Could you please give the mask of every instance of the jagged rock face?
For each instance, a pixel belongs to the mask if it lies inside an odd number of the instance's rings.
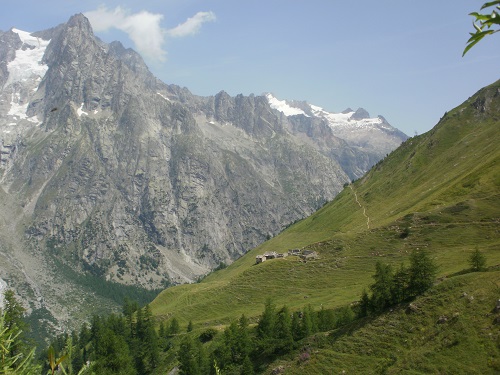
[[[138,54],[116,42],[105,44],[94,37],[88,19],[76,14],[64,25],[31,35],[13,30],[0,34],[0,80],[3,84],[0,94],[1,177],[2,201],[16,196],[23,218],[16,221],[23,224],[22,234],[41,253],[51,254],[78,271],[84,270],[120,282],[156,287],[166,282],[189,282],[223,262],[228,263],[276,233],[289,223],[308,215],[335,196],[349,179],[361,176],[378,158],[355,143],[365,141],[339,137],[342,131],[333,126],[324,115],[313,115],[313,108],[303,101],[295,104],[310,114],[288,116],[272,106],[268,96],[232,96],[222,92],[212,97],[197,97],[184,88],[162,83],[152,75]],[[37,61],[21,69],[30,56]],[[359,109],[352,121],[364,113]]]
[[[25,236],[40,249],[56,256],[75,269],[88,271],[121,282],[157,287],[167,280],[178,282],[190,281],[222,262],[230,262],[268,237],[278,233],[285,225],[309,214],[336,195],[348,178],[336,160],[321,152],[315,142],[289,133],[290,122],[270,107],[264,96],[238,96],[234,98],[222,92],[214,97],[204,98],[194,96],[185,89],[166,85],[155,78],[134,51],[125,49],[118,42],[107,45],[95,38],[86,17],[77,14],[65,25],[37,34],[39,45],[32,41],[34,49],[47,45],[39,66],[47,66],[46,71],[28,81],[8,83],[1,88],[6,107],[0,114],[0,127],[3,142],[2,187],[11,195],[20,198],[26,220]],[[9,40],[0,47],[6,57],[3,65],[15,60],[19,42],[11,30]],[[14,103],[22,109],[17,115],[12,113]],[[14,102],[13,92],[18,92],[18,102]]]
[[[11,30],[7,32],[0,32],[0,45],[4,46],[0,51],[0,86],[3,87],[7,80],[8,74],[7,64],[14,59],[15,55],[15,51],[20,48],[23,44],[18,34]]]

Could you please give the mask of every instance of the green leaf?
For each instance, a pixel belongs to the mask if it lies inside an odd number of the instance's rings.
[[[499,5],[500,4],[500,0],[498,0],[494,1],[488,2],[484,4],[483,5],[481,8],[482,9],[496,5]]]
[[[468,40],[468,44],[464,50],[462,57],[476,44],[485,36],[489,34],[492,34],[498,31],[489,30],[485,30],[487,31],[478,32],[474,34],[470,34],[472,35],[470,39]]]

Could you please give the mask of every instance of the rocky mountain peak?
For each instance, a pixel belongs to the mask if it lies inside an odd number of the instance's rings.
[[[358,108],[355,112],[351,117],[351,119],[356,120],[369,119],[370,117],[369,113],[363,108]]]
[[[8,77],[8,73],[7,64],[12,61],[15,57],[15,51],[20,48],[23,44],[18,34],[12,30],[12,29],[6,32],[0,32],[0,45],[6,46],[0,49],[0,87],[4,86],[6,82]]]
[[[110,55],[123,62],[132,70],[138,74],[145,74],[150,73],[143,59],[137,52],[130,48],[125,48],[121,42],[117,41],[112,41],[108,46],[108,52]]]

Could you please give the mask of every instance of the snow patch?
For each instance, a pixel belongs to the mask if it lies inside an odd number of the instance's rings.
[[[83,102],[78,110],[77,108],[77,113],[80,118],[83,115],[87,115],[88,117],[88,113],[83,111],[84,104]]]
[[[276,98],[271,94],[266,94],[266,97],[271,107],[272,108],[277,110],[281,112],[287,116],[299,115],[303,115],[307,117],[310,117],[302,110],[298,108],[290,106],[284,100],[282,101]]]
[[[40,125],[42,124],[42,120],[41,122],[36,115],[35,116],[29,117],[26,119],[29,121],[36,124],[36,125]]]
[[[318,106],[310,104],[308,104],[310,111],[314,117],[321,118],[327,121],[329,125],[332,129],[346,128],[351,129],[359,129],[380,126],[384,121],[378,117],[376,118],[361,119],[359,120],[351,118],[355,113],[355,111],[344,113],[335,113],[329,112]],[[289,105],[286,101],[282,101],[276,98],[271,94],[265,94],[271,107],[278,110],[287,116],[291,116],[301,114],[310,117],[301,109]]]
[[[18,34],[22,42],[25,49],[16,50],[16,54],[15,59],[7,64],[7,67],[9,74],[6,86],[14,82],[20,82],[33,78],[40,81],[48,69],[47,65],[41,63],[45,51],[50,41],[44,40],[40,38],[32,36],[29,32],[24,31],[13,28],[12,31]]]
[[[160,93],[161,92],[157,92],[157,94],[167,101],[169,101],[170,103],[171,100],[165,96]]]
[[[347,127],[352,129],[357,128],[361,128],[372,127],[381,124],[383,121],[379,118],[372,118],[356,120],[351,117],[356,113],[353,111],[345,113],[333,113],[329,112],[318,106],[310,105],[311,110],[314,116],[326,119],[329,125],[332,129],[337,128],[343,127]]]
[[[28,105],[28,103],[24,104],[19,103],[21,99],[19,93],[13,93],[11,96],[11,106],[7,114],[7,115],[19,117],[21,119],[26,119],[27,117],[26,113]]]

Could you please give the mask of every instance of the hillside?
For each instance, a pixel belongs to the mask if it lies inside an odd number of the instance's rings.
[[[500,309],[496,309],[500,285],[500,271],[477,273],[454,277],[441,283],[413,302],[413,310],[401,306],[374,318],[367,318],[326,334],[318,334],[303,343],[303,347],[285,359],[272,364],[266,374],[271,374],[273,370],[281,366],[285,369],[284,373],[301,375],[334,373],[393,374],[494,374],[500,372]],[[311,357],[298,365],[300,354],[306,348]]]
[[[468,256],[476,247],[486,255],[489,267],[500,263],[500,238],[498,234],[500,215],[500,156],[498,127],[500,123],[500,81],[496,81],[445,115],[435,127],[427,133],[410,139],[376,166],[361,179],[348,186],[330,203],[308,218],[297,223],[267,242],[251,251],[227,268],[212,274],[199,283],[174,287],[163,291],[151,304],[153,312],[161,321],[175,316],[184,325],[191,320],[198,325],[224,325],[244,314],[254,319],[262,312],[265,300],[271,297],[277,306],[286,305],[292,310],[311,304],[314,308],[342,306],[357,300],[362,290],[370,284],[376,260],[383,260],[396,266],[405,261],[413,249],[427,249],[439,267],[438,275],[442,279],[468,268]],[[321,258],[305,263],[292,256],[255,265],[255,257],[268,251],[285,252],[290,249],[303,247],[317,250]]]

